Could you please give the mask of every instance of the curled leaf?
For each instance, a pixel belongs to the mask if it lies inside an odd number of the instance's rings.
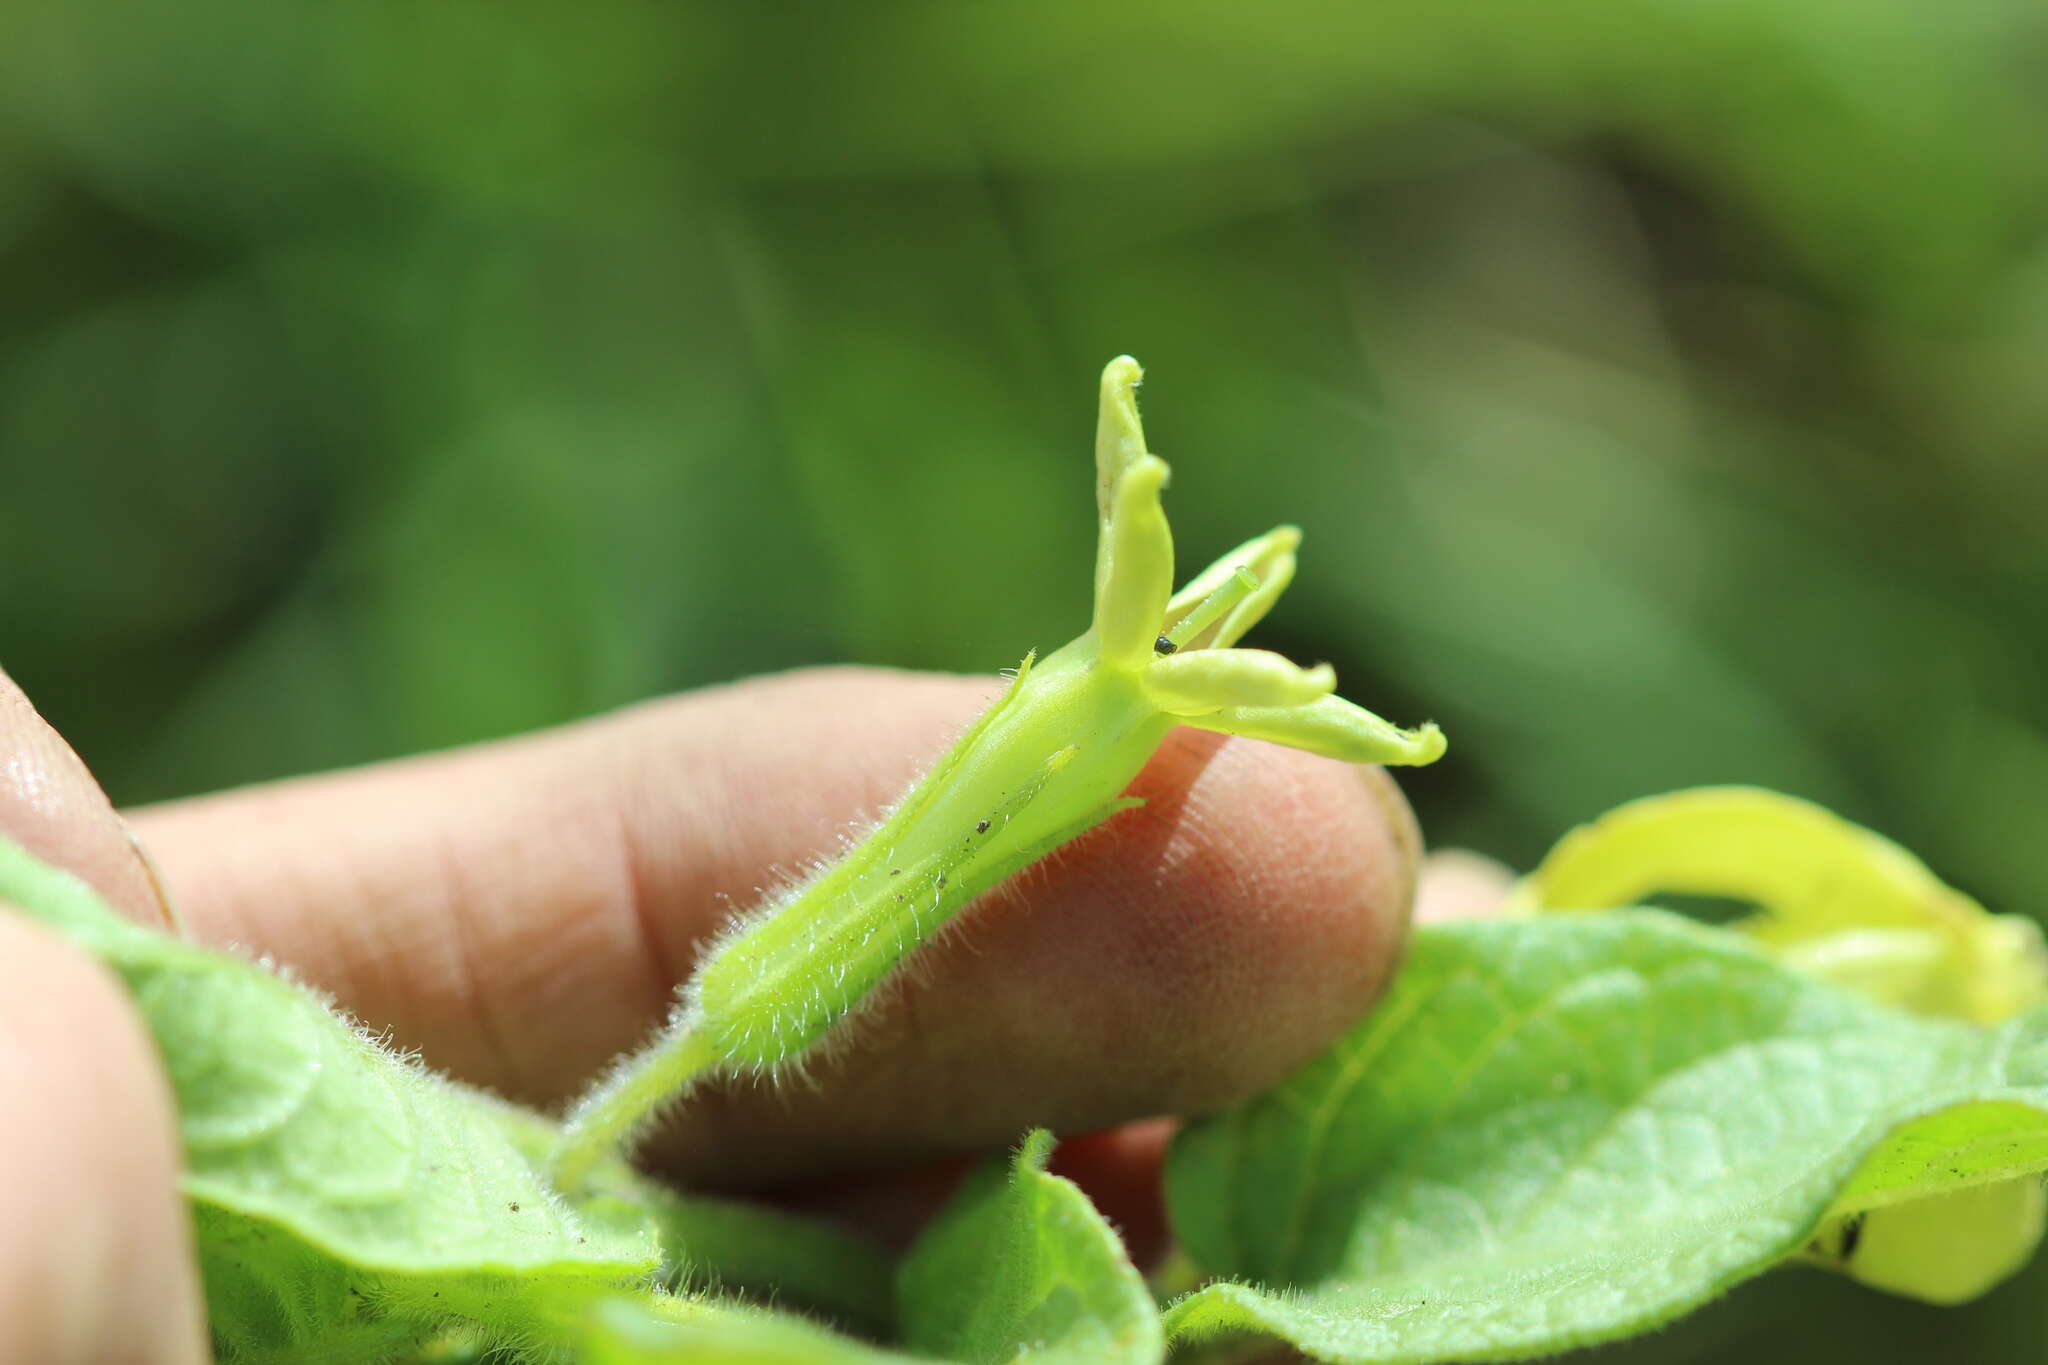
[[[1804,967],[1857,986],[1889,1004],[1923,1013],[1993,1023],[2048,1001],[2048,961],[2037,926],[2018,916],[1993,916],[1965,894],[1946,885],[1909,851],[1812,803],[1758,788],[1714,786],[1633,801],[1568,834],[1517,889],[1513,905],[1522,910],[1593,909],[1640,904],[1659,891],[1720,896],[1754,902],[1760,913],[1737,926]]]
[[[1013,1159],[988,1163],[967,1181],[920,1239],[898,1272],[900,1315],[911,1347],[972,1365],[1156,1365],[1165,1351],[1159,1312],[1116,1235],[1076,1185],[1044,1170],[1054,1142],[1049,1132],[1031,1133]]]

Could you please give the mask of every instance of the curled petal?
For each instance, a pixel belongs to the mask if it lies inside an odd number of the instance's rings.
[[[1143,683],[1147,699],[1167,713],[1188,719],[1230,708],[1292,708],[1329,696],[1335,687],[1335,672],[1327,663],[1305,670],[1276,653],[1254,650],[1208,650],[1161,657],[1145,670]]]
[[[1434,723],[1406,731],[1340,697],[1326,696],[1305,705],[1292,707],[1238,707],[1184,720],[1186,724],[1203,729],[1261,739],[1348,762],[1419,766],[1434,762],[1446,752],[1446,740]]]
[[[1113,516],[1115,491],[1122,476],[1147,450],[1134,392],[1142,377],[1142,367],[1130,356],[1119,356],[1107,364],[1101,376],[1096,448],[1098,507],[1102,523],[1106,526]]]
[[[1241,638],[1271,607],[1292,580],[1301,533],[1296,527],[1285,524],[1247,542],[1224,555],[1188,582],[1169,602],[1165,614],[1165,633],[1173,635],[1174,627],[1234,576],[1236,570],[1245,569],[1257,580],[1258,587],[1235,605],[1220,622],[1177,644],[1184,649],[1227,648]]]
[[[1151,658],[1164,608],[1171,591],[1173,560],[1171,533],[1159,496],[1169,473],[1165,462],[1153,455],[1141,455],[1122,473],[1112,494],[1110,512],[1099,541],[1094,622],[1100,657],[1113,667],[1138,668]]]
[[[1991,913],[1944,882],[1906,849],[1811,802],[1754,787],[1704,787],[1633,801],[1568,834],[1518,888],[1510,904],[1530,910],[1631,905],[1656,892],[1724,896],[1754,903],[1763,913],[1737,923],[1776,953],[1897,1007],[1989,1025],[2048,1002],[2048,952],[2033,921]],[[1917,956],[1916,935],[1930,935],[1944,946],[1934,959]]]

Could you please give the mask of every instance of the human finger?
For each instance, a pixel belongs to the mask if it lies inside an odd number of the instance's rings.
[[[1439,923],[1457,920],[1487,918],[1499,912],[1516,880],[1507,866],[1490,857],[1464,849],[1451,848],[1431,852],[1422,862],[1413,918],[1419,923]]]
[[[768,883],[838,851],[854,818],[879,811],[992,694],[990,681],[847,669],[798,673],[700,693],[523,741],[143,811],[136,817],[195,933],[274,954],[454,1074],[536,1103],[558,1100],[653,1027],[697,951]],[[1419,843],[1410,814],[1384,773],[1195,731],[1176,731],[1131,789],[1148,801],[990,894],[855,1024],[853,1045],[813,1064],[799,1086],[722,1085],[693,1096],[657,1147],[692,1178],[744,1182],[1002,1145],[1033,1123],[1084,1132],[1151,1115],[1212,1109],[1279,1078],[1356,1018],[1381,988],[1402,942]]]
[[[0,1096],[0,1150],[6,1153],[9,1177],[0,1184],[0,1360],[67,1365],[133,1362],[137,1365],[196,1365],[207,1358],[197,1276],[178,1183],[179,1161],[173,1105],[151,1041],[123,990],[103,969],[68,944],[0,905]]]
[[[78,755],[44,720],[14,681],[0,672],[0,831],[41,859],[85,879],[111,906],[138,921],[162,927],[172,920],[162,892],[130,832]]]

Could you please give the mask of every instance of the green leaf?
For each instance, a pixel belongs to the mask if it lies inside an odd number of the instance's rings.
[[[2048,1116],[2037,1105],[2015,1101],[1991,1101],[1967,1104],[1927,1115],[1897,1130],[1886,1144],[1870,1157],[1837,1199],[1836,1213],[1868,1211],[1962,1185],[2009,1180],[2048,1168]],[[2017,1064],[2036,1074],[2048,1068],[2038,1056]],[[2030,1016],[2029,1033],[2039,1033],[2042,1015]]]
[[[553,1192],[533,1160],[507,1135],[502,1105],[434,1077],[332,1012],[309,992],[247,962],[134,926],[107,909],[86,886],[0,839],[0,897],[63,932],[98,956],[124,980],[157,1042],[176,1097],[210,1311],[220,1347],[236,1359],[363,1360],[467,1319],[506,1339],[551,1339],[572,1328],[592,1298],[651,1274],[660,1258],[645,1219],[587,1217]]]
[[[747,1309],[683,1300],[621,1298],[600,1303],[592,1317],[578,1358],[582,1365],[701,1365],[706,1361],[725,1365],[916,1365],[916,1358],[872,1347],[800,1320]]]
[[[892,1334],[894,1319],[892,1265],[875,1246],[828,1225],[753,1203],[677,1191],[646,1176],[614,1153],[594,1164],[575,1207],[586,1222],[602,1221],[628,1233],[653,1223],[665,1253],[659,1279],[668,1289],[694,1293],[727,1293],[824,1314],[877,1339]],[[507,1138],[538,1167],[543,1167],[561,1135],[561,1124],[487,1095],[477,1097],[491,1108]]]
[[[1418,931],[1410,963],[1381,1007],[1327,1052],[1266,1095],[1184,1130],[1169,1156],[1168,1201],[1182,1246],[1205,1272],[1233,1278],[1183,1298],[1166,1315],[1175,1340],[1262,1330],[1331,1362],[1522,1358],[1615,1338],[1667,1321],[1805,1246],[1846,1193],[1947,1189],[2048,1164],[2038,1133],[2048,1117],[2048,1018],[2037,1013],[1996,1031],[1895,1013],[1771,961],[1737,935],[1639,911],[1435,926]]]
[[[1079,1365],[1137,1365],[1162,1359],[1165,1346],[1158,1311],[1114,1231],[1075,1184],[1044,1170],[1054,1141],[1049,1132],[1031,1133],[1011,1162],[991,1162],[973,1175],[919,1240],[897,1274],[899,1314],[909,1346],[972,1365],[1069,1362]]]
[[[1754,787],[1709,787],[1637,799],[1569,833],[1515,892],[1514,908],[1534,912],[1625,905],[1661,891],[1732,896],[1752,902],[1759,912],[1735,924],[1780,960],[1884,1004],[1924,1014],[1996,1025],[2048,1000],[2048,957],[2038,925],[2017,915],[1993,915],[1939,879],[1907,850],[1810,802]],[[1947,1116],[1899,1157],[1863,1174],[1811,1242],[1806,1258],[1883,1289],[1946,1305],[1969,1301],[2009,1276],[2029,1259],[2048,1225],[2048,1200],[2027,1161],[2039,1115],[1993,1116],[1975,1104]],[[1930,1196],[1922,1175],[1929,1170],[1942,1193]]]
[[[1895,1130],[1868,1159],[1836,1199],[1828,1221],[1805,1251],[1806,1258],[1887,1291],[1946,1305],[1970,1301],[2017,1272],[2030,1259],[2048,1227],[2048,1198],[2038,1173],[2048,1166],[2048,1114],[2030,1103],[1994,1100],[1967,1104],[1926,1115]],[[2037,1048],[2044,1017],[2038,1014],[2004,1032],[2016,1050],[2035,1046],[2035,1059],[2019,1064],[2036,1073],[2048,1068]]]
[[[893,1327],[894,1311],[890,1262],[874,1246],[831,1227],[756,1204],[653,1189],[653,1204],[664,1245],[673,1249],[668,1274],[677,1287],[698,1292],[727,1291],[774,1301],[780,1305],[821,1312],[873,1336],[887,1335]]]

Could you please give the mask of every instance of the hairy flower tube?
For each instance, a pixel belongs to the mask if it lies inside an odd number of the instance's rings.
[[[1040,661],[1027,656],[1009,687],[874,830],[839,859],[762,911],[740,919],[705,956],[662,1033],[644,1050],[628,1057],[573,1110],[556,1157],[558,1178],[573,1185],[602,1154],[629,1143],[647,1120],[694,1082],[720,1074],[771,1074],[807,1055],[875,991],[892,969],[983,891],[1134,803],[1122,794],[1173,726],[1182,725],[1267,740],[1352,762],[1421,765],[1442,756],[1446,740],[1433,724],[1405,731],[1336,696],[1330,667],[1302,668],[1278,655],[1234,645],[1272,606],[1293,576],[1300,532],[1284,525],[1237,547],[1174,593],[1172,539],[1161,501],[1169,467],[1147,450],[1135,399],[1142,370],[1130,357],[1118,357],[1103,371],[1096,448],[1099,531],[1092,626],[1085,634]]]

